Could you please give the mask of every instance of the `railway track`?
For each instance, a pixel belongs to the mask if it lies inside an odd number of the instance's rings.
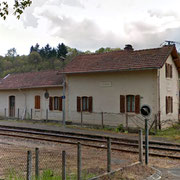
[[[83,134],[71,132],[50,131],[46,130],[39,130],[31,128],[24,128],[18,127],[4,126],[0,125],[0,136],[4,136],[9,137],[25,139],[50,142],[66,144],[77,145],[77,142],[81,142],[82,145],[88,147],[106,149],[107,136],[97,135]],[[180,159],[180,144],[155,141],[150,141],[149,144],[150,151],[149,154],[151,156],[162,157],[166,157],[176,159]],[[112,150],[130,153],[138,153],[138,140],[134,139],[128,139],[116,137],[111,137]]]

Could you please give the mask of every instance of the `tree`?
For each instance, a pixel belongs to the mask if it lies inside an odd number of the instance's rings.
[[[47,44],[44,49],[45,53],[45,57],[48,58],[50,58],[51,51],[52,49],[49,44]]]
[[[57,57],[60,58],[61,56],[66,57],[66,55],[68,52],[66,47],[62,42],[61,44],[59,43],[57,47]]]
[[[14,58],[17,54],[16,49],[14,48],[10,48],[12,49],[9,49],[6,55],[7,56],[13,57]]]
[[[104,48],[102,47],[100,48],[94,52],[96,53],[100,53],[109,52],[122,50],[119,48],[112,48],[108,47]]]
[[[32,4],[32,0],[15,0],[13,4],[13,15],[15,15],[19,20],[21,15],[24,11],[24,10]],[[5,1],[1,1],[3,2],[0,2],[0,17],[1,17],[5,20],[6,18],[9,14],[9,3]]]
[[[39,53],[35,51],[33,51],[28,57],[28,59],[29,63],[37,65],[38,64],[42,61],[42,59]]]

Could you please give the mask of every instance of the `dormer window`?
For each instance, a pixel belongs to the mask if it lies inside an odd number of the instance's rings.
[[[166,78],[172,78],[172,65],[167,63],[165,64],[166,70],[165,68]]]

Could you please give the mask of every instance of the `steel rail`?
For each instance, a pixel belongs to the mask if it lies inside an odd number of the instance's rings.
[[[47,133],[37,132],[33,131],[17,130],[13,129],[15,130],[10,129],[0,128],[1,131],[15,132],[18,133],[26,133],[35,135],[39,135],[55,137],[66,138],[80,140],[91,141],[95,142],[106,143],[106,140],[104,139],[94,139],[85,137],[71,136],[57,134]],[[167,151],[180,152],[180,149],[167,148],[163,147],[159,147],[150,145],[149,147],[150,149],[163,150]],[[138,147],[138,146],[137,142],[136,144],[121,142],[118,142],[112,141],[112,144],[117,145],[121,145],[134,147]]]
[[[39,129],[32,128],[20,127],[16,127],[0,125],[0,130],[8,131],[12,131],[10,129],[14,129],[12,130],[18,132],[23,132],[24,130],[24,133],[35,134],[35,133],[41,135],[56,136],[63,137],[63,136],[68,138],[68,137],[69,136],[71,138],[71,137],[73,138],[76,134],[76,139],[77,138],[78,138],[82,139],[83,137],[87,137],[92,141],[99,141],[99,139],[103,139],[105,140],[110,136],[96,135],[89,134],[74,132],[66,132],[49,130]],[[158,145],[171,146],[180,147],[180,144],[176,143],[165,142],[159,141],[154,141],[150,140],[149,143],[150,144]],[[112,140],[119,141],[129,142],[134,143],[138,143],[138,140],[134,139],[125,138],[117,137],[110,137]],[[83,139],[85,140],[87,140],[88,139]],[[79,137],[77,137],[77,136],[81,136]],[[64,135],[69,135],[66,136]],[[7,129],[8,127],[9,129]]]
[[[32,137],[19,135],[6,134],[0,133],[0,135],[11,137],[15,137],[25,139],[29,139],[33,140],[44,141],[56,143],[68,144],[73,145],[77,145],[77,142],[73,142],[65,141],[48,139],[36,137]],[[163,154],[159,154],[150,152],[149,154],[150,156],[163,157],[175,159],[180,159],[180,156],[175,156]],[[117,148],[112,147],[111,149],[117,151],[129,153],[139,153],[138,151],[130,150],[123,149]],[[88,147],[102,149],[107,149],[107,147],[105,146],[101,146],[89,144],[81,143],[81,145]]]

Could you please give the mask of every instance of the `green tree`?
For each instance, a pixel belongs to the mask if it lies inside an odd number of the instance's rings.
[[[66,57],[66,55],[68,52],[66,47],[62,42],[61,44],[59,43],[57,47],[57,56],[59,59],[62,55],[62,57]]]
[[[15,48],[10,48],[12,49],[9,49],[6,55],[7,56],[13,57],[13,59],[16,55],[17,57],[17,53]]]
[[[39,53],[35,51],[33,51],[28,57],[28,62],[31,64],[35,64],[35,65],[39,64],[42,60],[42,59]]]
[[[15,15],[19,20],[21,15],[24,11],[24,10],[32,4],[32,0],[15,0],[13,4],[13,7],[11,7],[10,6],[8,2],[4,1],[0,2],[0,17],[1,17],[5,20],[6,18],[9,14],[9,9],[13,8],[12,9],[13,9],[13,15]]]

